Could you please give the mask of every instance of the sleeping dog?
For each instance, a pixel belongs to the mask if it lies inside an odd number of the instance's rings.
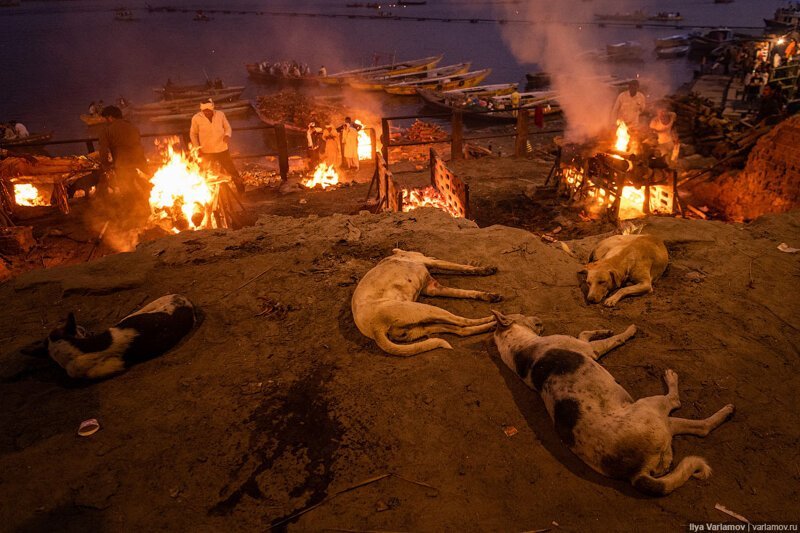
[[[191,302],[182,295],[173,294],[161,297],[122,319],[119,323],[99,334],[88,334],[84,328],[77,325],[74,314],[70,312],[64,326],[53,330],[43,344],[42,349],[65,370],[70,377],[94,379],[107,377],[122,372],[132,365],[161,355],[173,347],[194,328],[196,320],[195,311]]]
[[[605,298],[604,306],[614,307],[623,297],[644,294],[652,291],[652,282],[658,279],[664,272],[668,263],[668,252],[662,240],[652,235],[615,235],[601,241],[588,258],[591,262],[578,274],[585,274],[588,287],[587,300],[591,303],[598,303]],[[624,286],[626,282],[633,282],[628,286]],[[618,290],[606,298],[614,289]]]
[[[697,420],[669,417],[670,412],[680,407],[676,373],[671,370],[665,372],[668,394],[634,400],[597,361],[602,355],[624,343],[635,334],[636,328],[632,325],[623,333],[600,340],[592,339],[613,334],[608,330],[582,332],[577,338],[564,335],[539,336],[543,328],[537,318],[520,315],[505,316],[493,310],[498,323],[494,338],[503,362],[530,386],[539,392],[561,440],[592,469],[606,476],[629,480],[638,490],[651,495],[666,495],[682,485],[691,477],[706,479],[711,475],[711,469],[703,458],[694,456],[684,457],[670,473],[672,459],[672,436],[679,434],[689,434],[703,437],[730,417],[735,409],[730,403],[707,419]]]
[[[361,279],[352,297],[351,307],[355,323],[361,333],[374,340],[383,351],[396,356],[410,356],[438,348],[452,349],[447,341],[437,338],[427,338],[418,342],[412,342],[437,333],[451,333],[461,336],[465,336],[488,332],[494,328],[495,318],[490,315],[484,318],[472,319],[458,316],[438,307],[416,302],[419,295],[475,299],[495,302],[501,299],[499,295],[481,291],[445,287],[432,278],[427,268],[433,268],[443,272],[482,275],[490,275],[496,272],[496,267],[483,267],[453,263],[426,256],[420,253],[394,249],[392,256],[385,258]]]

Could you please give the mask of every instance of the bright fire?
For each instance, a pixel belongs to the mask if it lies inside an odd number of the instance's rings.
[[[219,181],[218,177],[202,170],[195,159],[175,151],[170,143],[167,147],[164,164],[156,171],[150,181],[152,185],[149,202],[151,209],[151,221],[157,222],[170,221],[174,233],[187,229],[195,229],[212,226],[211,210],[214,197],[213,181]]]
[[[631,138],[627,127],[624,121],[618,120],[617,124],[615,148],[618,152],[628,152],[630,145]]]
[[[624,186],[621,193],[619,213],[619,220],[625,220],[644,216],[643,208],[645,199],[644,191],[644,187],[639,188],[631,186]]]
[[[358,144],[357,148],[358,158],[361,161],[365,160],[369,160],[373,158],[373,153],[371,137],[370,136],[366,129],[363,128],[358,131]]]
[[[461,214],[447,204],[443,196],[431,185],[423,189],[405,189],[402,191],[403,203],[402,212],[407,212],[422,207],[434,207],[440,209],[457,218],[461,217]]]
[[[40,196],[38,189],[33,184],[14,184],[14,195],[16,204],[20,206],[46,206],[50,205],[49,201]]]
[[[339,176],[334,166],[323,162],[317,166],[314,172],[313,177],[305,179],[302,183],[304,187],[312,188],[318,186],[322,187],[324,189],[339,184]]]

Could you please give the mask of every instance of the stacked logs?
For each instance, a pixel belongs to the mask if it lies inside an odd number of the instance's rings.
[[[772,126],[752,126],[743,121],[735,121],[721,116],[710,101],[693,94],[672,97],[667,98],[677,115],[676,130],[682,144],[690,147],[683,153],[690,156],[692,152],[726,161],[727,166],[742,166],[746,160],[747,155],[761,136],[770,130]]]
[[[422,121],[417,119],[410,127],[393,134],[393,141],[408,142],[422,142],[441,141],[447,139],[448,133],[438,125],[433,123]]]
[[[302,94],[291,91],[283,91],[275,94],[257,97],[257,108],[260,115],[268,122],[282,123],[305,129],[310,122],[315,121],[318,126],[323,126],[331,121],[334,109],[330,104],[320,103]]]

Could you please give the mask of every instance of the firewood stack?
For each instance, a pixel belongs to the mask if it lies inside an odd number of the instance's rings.
[[[422,121],[418,119],[408,128],[402,129],[401,128],[395,129],[391,132],[391,141],[394,143],[413,142],[433,142],[437,141],[446,142],[449,134],[437,124]],[[416,145],[414,146],[408,146],[392,147],[390,151],[390,160],[394,161],[403,160],[422,162],[423,161],[428,162],[430,145]]]
[[[718,116],[718,112],[710,101],[700,98],[693,94],[682,96],[672,96],[667,99],[677,115],[676,130],[682,144],[690,146],[689,150],[707,156],[712,156],[720,160],[726,160],[726,165],[730,167],[743,165],[749,152],[761,136],[770,130],[772,126],[763,126],[757,127]]]
[[[335,107],[329,104],[320,103],[304,95],[290,91],[283,91],[276,94],[259,96],[257,100],[257,105],[260,115],[271,121],[287,124],[305,129],[312,120],[316,121],[317,126],[322,127],[332,120]]]

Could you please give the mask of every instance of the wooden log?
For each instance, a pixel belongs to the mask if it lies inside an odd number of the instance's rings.
[[[36,241],[33,236],[32,230],[32,226],[14,226],[8,227],[0,228],[0,254],[5,255],[19,255],[27,253],[36,245]]]

